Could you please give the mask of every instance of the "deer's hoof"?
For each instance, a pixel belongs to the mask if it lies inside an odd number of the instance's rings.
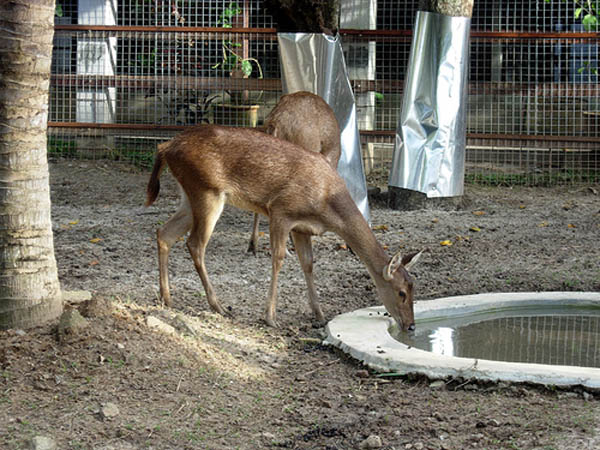
[[[273,318],[269,317],[266,317],[262,320],[270,327],[275,328],[279,328],[279,325],[277,321]]]

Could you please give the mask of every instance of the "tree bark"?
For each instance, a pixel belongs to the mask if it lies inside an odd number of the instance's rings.
[[[48,97],[53,36],[54,0],[1,0],[0,5],[0,329],[33,327],[58,317],[62,310],[62,299],[55,260],[50,210],[49,177],[46,149],[47,139]]]
[[[423,11],[433,12],[449,16],[458,17],[467,17],[471,18],[474,4],[474,0],[419,0],[419,9]]]
[[[324,33],[330,35],[335,35],[339,26],[340,0],[265,0],[264,4],[269,13],[272,15],[277,25],[277,32],[297,32]]]

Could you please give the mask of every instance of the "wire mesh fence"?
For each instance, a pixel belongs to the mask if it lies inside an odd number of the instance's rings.
[[[62,0],[56,20],[49,111],[49,154],[76,158],[110,158],[148,165],[157,143],[192,125],[208,122],[239,126],[259,126],[282,94],[277,47],[276,25],[260,0]],[[482,0],[475,2],[471,36],[467,136],[467,180],[481,183],[544,184],[600,181],[600,81],[594,69],[598,64],[599,36],[584,31],[574,18],[571,3],[553,0],[491,2]],[[347,66],[356,99],[365,170],[389,171],[416,11],[418,1],[358,0],[342,3],[341,32]],[[368,9],[367,29],[355,29],[356,20],[346,17],[367,4],[376,6]]]

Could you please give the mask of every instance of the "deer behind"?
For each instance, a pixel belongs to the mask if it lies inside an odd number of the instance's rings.
[[[158,195],[160,174],[166,163],[182,189],[183,202],[192,210],[193,222],[187,245],[206,292],[207,300],[214,311],[225,314],[210,282],[204,261],[206,246],[225,203],[268,216],[272,258],[272,276],[264,318],[268,325],[276,326],[276,303],[278,275],[284,259],[287,236],[291,233],[308,288],[309,304],[318,321],[324,321],[312,275],[313,261],[311,236],[330,230],[342,237],[364,263],[375,283],[379,297],[388,311],[405,330],[414,328],[413,301],[413,282],[407,270],[417,260],[420,253],[403,258],[398,254],[390,258],[376,240],[369,226],[354,203],[342,179],[321,154],[306,151],[296,145],[255,130],[207,125],[194,128],[159,146],[153,170],[148,184],[146,205],[151,205]],[[166,259],[159,258],[161,275],[166,272]],[[160,256],[163,249],[159,230],[158,243]]]
[[[278,103],[265,120],[264,131],[272,135],[293,143],[307,150],[321,153],[332,167],[336,170],[341,153],[340,134],[339,125],[331,108],[320,96],[304,91],[282,96]],[[248,251],[255,255],[258,249],[259,229],[259,215],[255,213],[252,231]]]

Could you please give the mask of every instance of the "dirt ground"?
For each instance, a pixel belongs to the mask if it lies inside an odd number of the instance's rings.
[[[267,236],[263,237],[257,258],[246,252],[252,215],[231,209],[225,210],[208,247],[207,266],[222,303],[231,311],[232,319],[210,313],[199,279],[182,241],[171,252],[170,268],[174,306],[170,310],[159,305],[155,229],[175,211],[179,199],[170,176],[163,174],[163,189],[155,206],[142,207],[148,173],[120,164],[103,162],[53,161],[50,168],[56,255],[63,289],[91,291],[92,301],[66,306],[80,312],[88,323],[57,330],[56,324],[25,331],[15,330],[0,333],[0,448],[43,448],[45,437],[62,449],[260,449],[264,448],[337,449],[379,448],[386,449],[599,449],[595,435],[599,420],[598,393],[573,390],[543,389],[528,385],[478,384],[464,380],[449,380],[441,387],[419,377],[382,378],[336,350],[319,345],[323,330],[314,326],[307,311],[305,284],[297,261],[287,257],[279,279],[278,330],[264,327],[261,318],[271,272]],[[413,272],[419,301],[450,295],[504,291],[600,291],[600,185],[546,188],[467,186],[462,208],[451,210],[438,209],[400,212],[386,209],[380,198],[371,200],[372,224],[379,241],[391,251],[428,249]],[[316,280],[326,317],[379,303],[366,269],[335,234],[314,238]]]

